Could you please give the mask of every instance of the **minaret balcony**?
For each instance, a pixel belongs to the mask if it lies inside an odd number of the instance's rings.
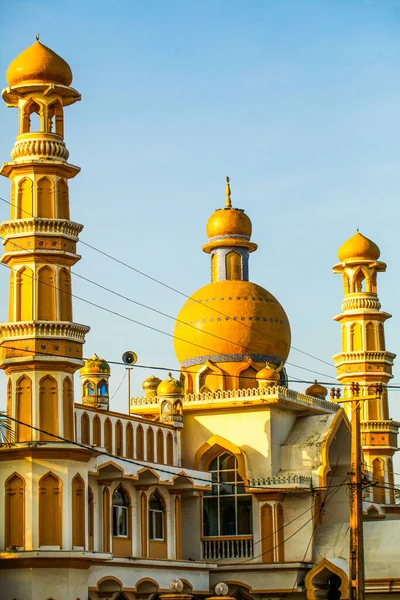
[[[66,162],[69,156],[69,153],[61,136],[57,134],[45,133],[42,134],[38,133],[35,134],[30,133],[19,136],[10,155],[14,161],[19,163],[21,162],[42,159],[54,159],[59,161]]]
[[[3,221],[0,226],[0,235],[5,243],[9,237],[15,236],[19,236],[23,234],[42,233],[46,233],[57,234],[71,237],[74,241],[78,241],[78,235],[83,229],[83,225],[66,219],[34,218],[25,218],[27,219],[22,219]]]
[[[0,324],[0,333],[3,345],[6,340],[14,340],[30,338],[36,338],[47,339],[49,338],[69,340],[83,344],[85,340],[85,336],[91,328],[80,324],[69,322],[35,321],[25,322],[21,321],[12,323],[12,322]]]
[[[361,424],[361,442],[364,450],[377,451],[377,449],[397,450],[397,436],[400,423],[392,420],[375,420],[373,421],[363,421]]]
[[[381,304],[376,294],[364,294],[362,295],[356,295],[345,298],[342,305],[342,312],[355,311],[379,311],[381,307]]]

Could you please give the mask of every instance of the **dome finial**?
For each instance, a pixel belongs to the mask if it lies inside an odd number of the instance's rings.
[[[359,226],[357,226],[356,231],[359,232]]]
[[[228,208],[231,208],[232,204],[231,203],[231,199],[230,194],[231,196],[230,184],[230,180],[228,176],[226,178],[226,202],[225,206]]]
[[[36,35],[36,41],[39,41],[40,39],[40,35],[38,32]]]

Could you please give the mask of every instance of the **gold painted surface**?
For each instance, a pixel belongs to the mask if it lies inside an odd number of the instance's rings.
[[[354,235],[350,237],[347,241],[343,243],[338,252],[338,259],[342,262],[348,259],[357,258],[364,259],[377,260],[380,255],[380,249],[374,242],[357,231]]]
[[[286,360],[289,353],[291,337],[288,318],[283,308],[274,296],[257,284],[245,281],[217,281],[209,284],[199,289],[187,300],[179,313],[175,328],[175,352],[179,363],[197,357],[218,355],[257,354],[269,355]]]
[[[72,82],[72,73],[68,63],[52,50],[41,43],[38,40],[19,54],[11,63],[7,71],[6,77],[7,81],[10,86],[15,86],[21,83],[33,82],[42,83],[57,83],[62,85],[69,86]]]

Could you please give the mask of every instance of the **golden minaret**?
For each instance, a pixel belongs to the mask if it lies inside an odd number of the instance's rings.
[[[387,385],[392,377],[393,361],[396,355],[386,350],[385,341],[384,322],[392,316],[382,310],[377,291],[377,274],[386,270],[386,264],[379,260],[380,250],[376,244],[364,236],[358,231],[340,247],[338,254],[340,262],[333,267],[334,272],[343,276],[344,298],[341,314],[335,317],[342,327],[342,352],[333,357],[336,367],[338,380],[344,384],[344,400],[351,398],[351,382],[360,383],[361,419],[361,437],[365,466],[372,480],[379,483],[373,486],[371,496],[376,503],[385,504],[394,504],[393,455],[397,448],[397,432],[400,424],[389,418]],[[351,403],[343,404],[350,417]],[[377,397],[363,401],[362,396],[375,396]],[[375,394],[380,385],[383,390],[382,394]]]
[[[24,51],[11,63],[7,72],[8,87],[3,90],[2,96],[8,106],[18,108],[18,134],[11,155],[12,161],[2,165],[1,174],[11,180],[11,218],[0,225],[4,251],[2,262],[10,268],[9,309],[8,323],[1,324],[1,367],[8,377],[7,400],[7,413],[15,419],[64,438],[74,440],[73,397],[73,374],[82,364],[82,347],[89,328],[72,322],[71,268],[80,258],[76,250],[81,225],[70,220],[68,180],[76,175],[81,169],[68,163],[69,154],[64,141],[64,108],[80,100],[80,94],[71,87],[72,75],[70,67],[61,57],[39,42],[38,37],[36,42]],[[15,425],[16,442],[35,440],[58,441],[53,437],[20,424]]]

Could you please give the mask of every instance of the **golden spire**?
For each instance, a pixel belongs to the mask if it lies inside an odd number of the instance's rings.
[[[230,180],[228,176],[226,178],[226,202],[225,206],[228,208],[230,208],[232,207],[230,195],[231,195],[230,184]]]

